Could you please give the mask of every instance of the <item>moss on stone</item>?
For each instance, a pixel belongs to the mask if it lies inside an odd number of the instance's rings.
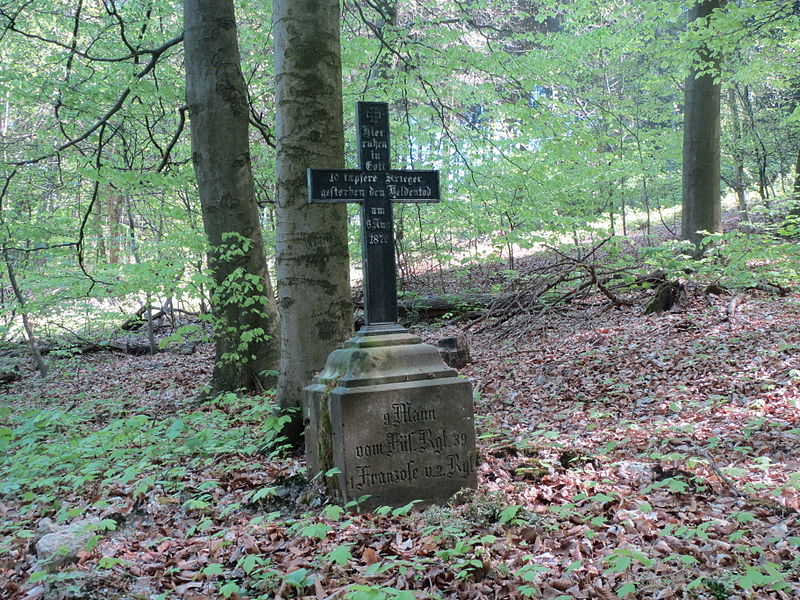
[[[328,396],[332,387],[327,387],[319,399],[318,418],[317,449],[320,471],[324,474],[333,467],[332,431]],[[325,486],[329,494],[336,495],[338,486],[335,483],[336,479],[326,477]]]

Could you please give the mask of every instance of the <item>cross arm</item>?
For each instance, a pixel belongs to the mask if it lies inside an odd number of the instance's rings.
[[[415,203],[435,203],[440,201],[439,172],[434,170],[391,170],[386,172],[386,184],[388,196],[392,202]]]
[[[310,203],[336,203],[363,202],[366,197],[369,184],[375,185],[378,181],[377,176],[357,169],[307,169],[308,197]]]
[[[440,201],[439,172],[431,170],[404,170],[374,171],[351,169],[307,169],[309,203],[332,203],[363,202],[369,197],[376,195],[376,190],[381,190],[387,199],[393,202],[416,203],[431,203]]]

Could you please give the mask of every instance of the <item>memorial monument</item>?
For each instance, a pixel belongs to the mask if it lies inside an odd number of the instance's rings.
[[[421,341],[398,324],[395,255],[392,213],[393,202],[437,202],[440,198],[438,171],[390,170],[389,112],[387,103],[361,102],[357,104],[357,141],[360,169],[308,169],[309,203],[359,202],[361,215],[364,285],[365,326],[341,348],[331,353],[323,370],[306,389],[303,408],[309,477],[336,469],[336,474],[326,480],[327,491],[345,503],[368,496],[359,506],[367,509],[382,505],[400,506],[417,499],[426,504],[444,502],[462,487],[476,487],[476,456],[472,392],[470,383],[444,364],[436,348]]]

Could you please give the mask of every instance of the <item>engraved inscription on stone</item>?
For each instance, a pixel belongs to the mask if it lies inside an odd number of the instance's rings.
[[[348,464],[346,486],[354,498],[363,494],[386,493],[387,488],[417,490],[418,497],[423,495],[421,491],[433,486],[450,488],[453,493],[473,480],[475,471],[474,428],[470,411],[464,407],[447,401],[445,392],[439,390],[421,401],[412,399],[380,402],[365,414],[356,409],[357,414],[348,414],[344,422],[354,424],[346,434],[345,457]],[[406,497],[412,499],[413,492]]]

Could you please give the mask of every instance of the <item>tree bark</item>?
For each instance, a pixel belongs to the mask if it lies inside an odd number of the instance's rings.
[[[278,321],[267,268],[252,176],[248,134],[249,111],[245,85],[241,70],[233,0],[184,0],[185,38],[186,94],[191,126],[192,156],[199,191],[204,228],[210,244],[208,262],[214,284],[211,299],[215,330],[216,361],[211,386],[215,392],[242,389],[256,392],[273,386],[278,359]]]
[[[793,184],[793,195],[795,206],[792,211],[792,214],[800,215],[800,149],[798,149],[798,153],[795,165],[795,178]]]
[[[703,65],[703,75],[696,67],[692,67],[685,86],[684,132],[683,145],[682,234],[682,239],[689,240],[693,243],[698,254],[702,252],[701,242],[706,233],[721,232],[720,172],[720,110],[719,57],[712,54],[707,47],[703,46],[697,50]],[[690,21],[705,20],[718,8],[724,4],[724,0],[704,0],[690,11]]]
[[[93,211],[95,229],[97,238],[97,253],[96,260],[101,264],[105,264],[107,261],[107,255],[105,239],[105,233],[103,209],[103,202],[99,199],[93,204],[92,213]]]
[[[741,132],[741,124],[735,89],[732,85],[728,90],[728,102],[731,113],[731,121],[733,132],[733,154],[735,165],[735,178],[733,182],[733,186],[736,192],[739,216],[740,221],[750,223],[749,210],[747,196],[747,184],[745,176],[743,142]]]
[[[2,255],[5,262],[10,284],[15,295],[19,307],[25,333],[25,338],[33,361],[42,378],[46,378],[48,371],[46,364],[43,359],[31,324],[29,320],[26,301],[21,289],[18,284],[10,256],[7,248],[3,246],[2,251]]]
[[[313,373],[323,367],[328,354],[352,333],[352,304],[350,290],[345,206],[341,205],[309,205],[307,199],[306,168],[340,168],[344,166],[344,143],[342,115],[339,0],[273,0],[273,27],[276,77],[277,219],[276,243],[278,292],[281,315],[281,362],[277,396],[283,411],[301,406],[303,388],[310,383]],[[285,432],[291,443],[299,444],[303,426],[301,415],[296,411]]]
[[[120,234],[122,210],[124,203],[124,198],[121,194],[115,193],[111,190],[108,190],[107,205],[107,214],[109,226],[108,259],[109,264],[119,264],[121,247],[120,238]]]

